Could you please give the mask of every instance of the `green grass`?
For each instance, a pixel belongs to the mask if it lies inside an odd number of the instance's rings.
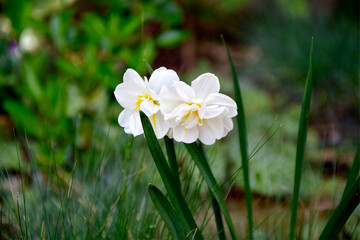
[[[154,213],[152,205],[147,196],[147,185],[150,181],[157,182],[154,167],[143,159],[144,151],[134,154],[128,159],[124,158],[125,153],[111,147],[104,156],[103,164],[91,170],[91,173],[85,174],[87,161],[100,161],[101,153],[82,152],[75,155],[74,163],[68,174],[63,167],[58,168],[59,178],[64,180],[61,184],[62,191],[60,193],[55,175],[54,168],[50,169],[50,176],[40,168],[32,148],[27,147],[31,163],[31,169],[22,169],[24,190],[19,193],[18,199],[26,201],[26,206],[16,199],[17,187],[12,183],[12,190],[15,194],[14,199],[10,196],[2,196],[2,230],[8,223],[11,227],[2,231],[2,238],[18,238],[22,235],[24,239],[72,239],[76,237],[84,239],[88,238],[109,239],[123,239],[128,237],[151,239],[161,235],[154,226],[159,220],[158,215]],[[16,220],[13,216],[19,216],[16,221],[19,227],[14,229],[13,220]],[[17,176],[10,173],[9,181],[14,181]],[[139,147],[143,144],[136,141],[135,145]],[[118,143],[124,141],[117,138]],[[27,234],[24,228],[27,224]],[[5,215],[10,220],[5,220]],[[27,213],[26,218],[22,217]],[[9,213],[4,209],[9,209]]]

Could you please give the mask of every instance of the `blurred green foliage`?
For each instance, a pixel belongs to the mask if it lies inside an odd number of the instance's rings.
[[[253,21],[249,26],[249,34],[246,38],[250,44],[261,50],[261,55],[256,63],[245,64],[242,69],[259,83],[269,90],[274,90],[291,100],[302,96],[302,89],[308,59],[307,54],[310,38],[314,36],[314,59],[313,63],[314,75],[314,102],[313,106],[314,112],[314,118],[321,118],[329,108],[333,108],[335,112],[342,112],[346,115],[336,117],[346,122],[348,117],[358,119],[359,113],[358,105],[359,99],[359,71],[358,64],[359,60],[358,29],[358,14],[356,1],[347,1],[335,2],[329,5],[301,0],[294,1],[278,0],[266,2],[266,7],[262,6],[253,11]]]
[[[56,152],[66,153],[66,149],[73,145],[75,128],[74,119],[82,118],[76,145],[79,149],[97,148],[93,137],[97,128],[104,135],[110,119],[114,119],[114,112],[120,112],[120,108],[113,100],[113,90],[122,80],[122,74],[127,67],[134,68],[141,74],[147,73],[142,59],[152,62],[156,56],[158,48],[172,47],[181,43],[189,36],[189,32],[179,29],[184,16],[181,8],[174,2],[165,0],[153,1],[115,1],[111,0],[101,1],[19,1],[7,1],[3,4],[4,12],[1,16],[0,27],[1,31],[0,40],[0,111],[9,115],[20,135],[26,134],[29,139],[40,146],[40,155],[47,155],[49,147],[42,143],[49,137]],[[57,158],[60,164],[67,161],[65,154]],[[110,124],[117,125],[115,121]]]

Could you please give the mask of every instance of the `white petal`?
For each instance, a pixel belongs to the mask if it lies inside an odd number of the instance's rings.
[[[182,124],[185,128],[189,129],[194,127],[199,124],[199,119],[197,115],[193,112],[191,112],[187,120],[182,123],[184,124]]]
[[[140,110],[142,111],[149,117],[156,113],[157,111],[158,113],[159,107],[156,105],[155,105],[153,101],[152,101],[145,100],[141,102],[140,106]]]
[[[160,93],[159,97],[160,101],[160,108],[164,115],[169,113],[173,111],[178,105],[192,101],[190,100],[195,97],[195,94],[192,88],[185,83],[180,81],[175,83],[172,86],[168,87],[164,87]]]
[[[125,109],[119,114],[118,121],[118,122],[121,127],[125,127],[128,123],[128,121],[130,117],[134,112],[135,114],[135,111],[129,109]]]
[[[189,112],[190,107],[186,103],[182,103],[175,107],[176,108],[171,109],[172,111],[165,115],[165,120],[172,119],[180,119],[185,115],[188,110]],[[163,109],[163,105],[166,105],[161,103],[163,102],[160,102],[161,109],[162,107]]]
[[[125,73],[124,72],[123,81],[124,83],[129,82],[137,83],[145,87],[144,81],[141,77],[135,70],[131,69],[127,69]]]
[[[205,112],[203,116],[203,118],[208,119],[218,117],[220,117],[227,114],[228,112],[227,108],[225,107],[219,107],[215,108],[208,108]]]
[[[142,85],[132,82],[128,82],[126,83],[122,83],[117,86],[114,92],[115,97],[116,99],[122,107],[131,109],[135,109],[136,107],[136,102],[138,98],[138,96],[142,95],[145,90]]]
[[[180,125],[174,128],[173,129],[173,136],[176,141],[180,142],[191,143],[196,141],[199,135],[199,131],[197,127],[191,128],[192,129],[187,129]]]
[[[224,129],[224,127],[222,119],[218,118],[215,118],[211,119],[205,119],[202,124],[203,125],[199,126],[199,137],[200,141],[207,145],[210,145],[214,143],[216,139],[220,139],[223,135]]]
[[[231,118],[229,117],[225,117],[227,118],[223,118],[224,128],[224,132],[222,137],[225,137],[228,133],[229,132],[233,129],[233,122]]]
[[[165,86],[166,87],[163,87],[159,95],[158,94],[159,99],[160,109],[164,115],[169,113],[179,105],[183,103],[183,100],[181,99],[173,99],[172,96],[173,96],[170,91],[169,88]]]
[[[169,86],[175,82],[180,80],[179,79],[179,78],[175,71],[174,71],[170,69],[166,69],[165,67],[161,67],[161,68],[156,69],[152,74],[149,80],[149,84],[150,88],[156,92],[158,94],[159,94],[163,86]]]
[[[189,102],[196,96],[194,90],[188,85],[184,82],[180,81],[178,82],[176,82],[173,84],[168,88],[168,92],[163,92],[163,96],[166,98],[168,98],[170,100],[182,100],[186,102]]]
[[[203,119],[205,114],[207,110],[206,109],[206,104],[204,101],[201,105],[200,109],[198,110],[198,114],[200,119]]]
[[[155,133],[158,139],[160,139],[164,137],[168,132],[169,131],[169,127],[166,123],[164,119],[164,117],[160,111],[157,112],[157,113],[153,115],[149,118],[152,125]]]
[[[209,106],[214,105],[218,105],[223,106],[227,108],[229,112],[228,115],[228,117],[233,117],[237,115],[237,106],[234,100],[227,96],[223,94],[219,93],[215,93],[208,96],[205,101],[208,107]]]
[[[213,74],[209,73],[205,73],[196,78],[193,82],[192,80],[191,86],[194,90],[196,95],[196,98],[204,99],[209,95],[212,93],[218,93],[220,89],[220,86],[218,78]]]
[[[132,134],[135,136],[137,136],[143,133],[139,112],[128,109],[124,109],[120,114],[118,120],[120,126],[124,127],[124,131],[128,134]]]

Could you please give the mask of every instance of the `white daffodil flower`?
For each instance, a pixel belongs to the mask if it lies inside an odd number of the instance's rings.
[[[132,69],[128,69],[123,76],[123,82],[117,86],[114,93],[117,100],[124,109],[119,115],[118,120],[120,126],[124,127],[125,132],[137,136],[143,133],[143,130],[139,114],[140,110],[148,116],[156,135],[159,139],[165,136],[169,129],[169,127],[165,122],[159,106],[159,94],[163,86],[168,86],[180,80],[175,71],[162,67],[155,70],[148,81],[145,76],[144,81],[137,72]]]
[[[180,142],[191,143],[199,139],[203,143],[207,145],[213,144],[216,140],[226,136],[233,127],[233,123],[231,118],[237,115],[237,107],[235,101],[223,94],[219,93],[220,87],[219,81],[217,77],[209,72],[201,75],[191,83],[191,87],[185,83],[180,81],[168,87],[164,87],[160,94],[160,109],[164,116],[166,122],[172,129],[172,136],[175,140]]]

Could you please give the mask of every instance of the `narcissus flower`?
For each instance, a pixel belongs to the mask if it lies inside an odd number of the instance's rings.
[[[229,97],[223,94],[219,93],[220,87],[219,81],[217,77],[209,72],[201,75],[191,83],[191,87],[185,83],[180,81],[168,87],[164,87],[160,93],[160,109],[164,116],[166,122],[172,129],[172,135],[175,140],[180,142],[191,143],[198,139],[203,143],[209,145],[213,144],[216,139],[220,139],[227,135],[229,131],[233,128],[233,123],[231,118],[237,115],[237,107],[235,102]]]
[[[120,126],[124,127],[125,132],[137,136],[143,133],[143,129],[141,123],[139,111],[143,111],[148,116],[156,135],[159,139],[165,136],[169,129],[169,127],[165,122],[164,117],[160,111],[159,102],[159,94],[164,86],[169,86],[175,82],[179,81],[179,78],[175,71],[162,67],[155,70],[148,81],[146,77],[143,80],[138,73],[132,69],[128,69],[123,76],[123,82],[117,86],[114,93],[117,100],[124,109],[119,115],[118,120]]]

